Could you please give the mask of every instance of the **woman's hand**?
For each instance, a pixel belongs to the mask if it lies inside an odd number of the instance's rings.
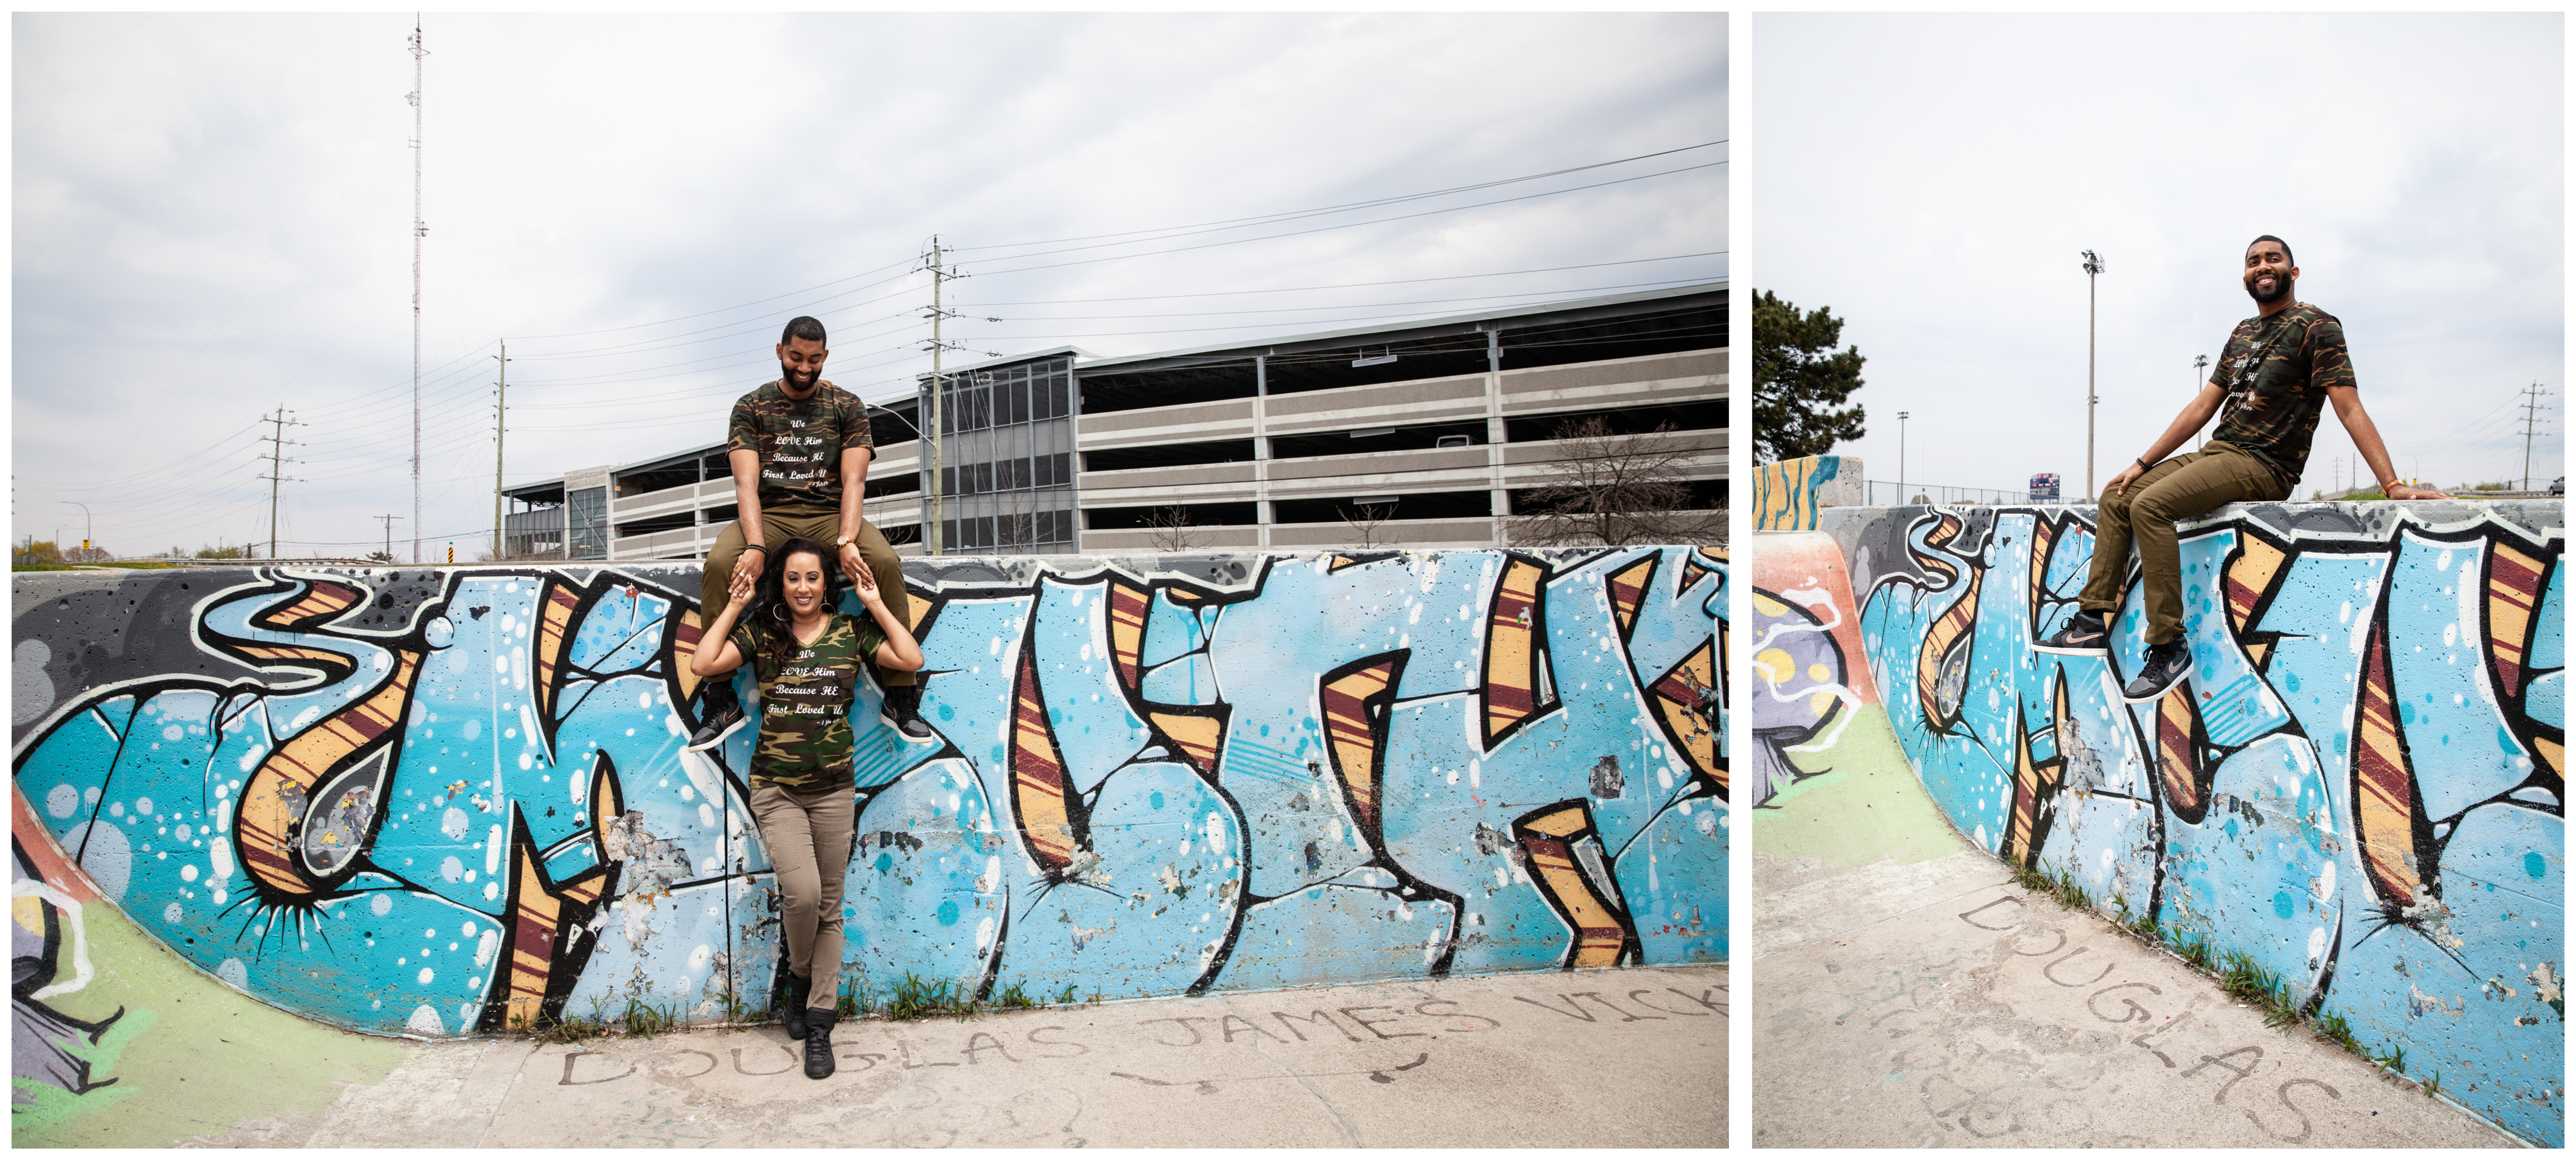
[[[882,596],[872,571],[863,566],[849,572],[856,593],[864,605],[875,606],[881,602]]]
[[[756,589],[754,577],[757,573],[747,575],[738,569],[730,579],[728,588],[729,608],[738,614],[752,600]]]

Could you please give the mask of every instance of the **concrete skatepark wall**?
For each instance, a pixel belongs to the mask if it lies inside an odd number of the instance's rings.
[[[1759,465],[1753,470],[1753,527],[1760,530],[1813,530],[1825,508],[1855,506],[1864,502],[1863,463],[1857,456],[1809,456]]]
[[[1756,544],[1752,803],[1758,808],[1831,764],[1819,758],[1883,716],[1932,801],[1961,834],[1995,856],[2075,880],[2107,915],[2155,921],[2169,945],[2201,940],[2277,974],[2310,1013],[2342,1017],[2374,1056],[2402,1046],[2405,1071],[2523,1137],[2556,1145],[2563,1139],[2563,512],[2556,502],[2235,505],[2182,525],[2186,631],[2196,666],[2188,684],[2154,705],[2124,706],[2117,691],[2144,653],[2134,571],[2110,659],[2039,654],[2028,647],[2071,616],[2091,558],[2091,508],[1826,508],[1802,551],[1813,567],[1774,568],[1770,536]]]
[[[861,811],[847,894],[850,966],[877,995],[906,973],[961,982],[970,993],[1131,997],[1428,975],[1722,960],[1726,954],[1726,790],[1716,641],[1727,563],[1709,550],[1671,549],[909,561],[934,739],[914,744],[881,723],[872,687],[857,706]],[[694,564],[426,569],[257,568],[15,577],[12,744],[22,884],[50,857],[81,868],[104,904],[178,959],[276,1007],[354,1031],[439,1036],[504,1029],[541,1012],[618,1016],[631,1000],[696,1023],[766,1006],[777,956],[775,899],[745,802],[751,730],[704,756],[679,752],[693,721]],[[16,1080],[77,1097],[101,1071],[19,1051]],[[21,886],[20,950],[60,935],[65,904]],[[60,1057],[95,1056],[91,1029],[63,1023]],[[19,1043],[43,1011],[19,988]]]

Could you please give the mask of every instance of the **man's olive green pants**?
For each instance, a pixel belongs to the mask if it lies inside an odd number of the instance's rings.
[[[2171,457],[2152,466],[2122,492],[2100,498],[2090,573],[2079,606],[2100,615],[2107,624],[2119,610],[2129,550],[2134,539],[2143,572],[2147,644],[2163,644],[2179,639],[2182,629],[2177,520],[2193,518],[2228,503],[2284,500],[2287,491],[2264,464],[2228,443],[2212,442],[2202,451]]]
[[[832,556],[831,565],[837,572],[838,558],[831,545],[840,537],[840,513],[791,508],[762,511],[765,547],[773,550],[797,535],[813,540]],[[909,604],[899,558],[879,530],[863,520],[855,543],[875,579],[883,600],[898,620],[911,624]],[[738,520],[727,524],[706,559],[702,579],[701,623],[710,623],[728,602],[731,572],[746,543]],[[870,666],[881,688],[914,686],[919,678],[915,672],[884,669]]]

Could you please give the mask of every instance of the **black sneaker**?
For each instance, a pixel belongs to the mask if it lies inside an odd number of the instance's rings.
[[[2031,646],[2034,651],[2066,655],[2107,655],[2109,651],[2107,626],[2100,614],[2091,610],[2079,610],[2058,632]]]
[[[713,748],[746,723],[747,719],[733,690],[731,680],[729,675],[710,679],[701,687],[702,709],[700,727],[693,733],[683,751],[698,752]]]
[[[885,715],[902,734],[914,740],[928,740],[935,736],[934,730],[921,718],[919,710],[921,691],[918,684],[901,686],[889,686],[885,688],[884,707]]]
[[[2149,646],[2144,663],[2137,677],[2128,683],[2123,692],[2124,700],[2130,704],[2141,704],[2155,701],[2179,685],[2190,672],[2192,665],[2189,648],[2180,640]]]

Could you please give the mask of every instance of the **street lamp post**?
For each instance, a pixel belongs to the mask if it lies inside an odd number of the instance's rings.
[[[64,501],[73,505],[83,507],[85,519],[85,535],[82,547],[84,551],[84,562],[86,562],[86,552],[91,546],[94,533],[94,521],[88,508],[78,501]]]
[[[2098,400],[2095,383],[2096,341],[2096,325],[2098,314],[2098,276],[2105,268],[2104,262],[2095,251],[2086,250],[2081,252],[2085,260],[2083,268],[2088,275],[2088,347],[2086,495],[2089,502],[2094,496],[2094,467],[2095,411]]]
[[[1910,412],[1900,411],[1900,460],[1898,504],[1902,505],[1906,500],[1905,488],[1906,474],[1905,468],[1906,458],[1906,422],[1910,417]]]
[[[2195,394],[2200,390],[2207,381],[2205,369],[2209,362],[2209,357],[2205,354],[2196,355],[2194,362],[2195,370],[2195,379],[2192,389]],[[2209,436],[2204,434],[2199,446],[2205,448]]]

